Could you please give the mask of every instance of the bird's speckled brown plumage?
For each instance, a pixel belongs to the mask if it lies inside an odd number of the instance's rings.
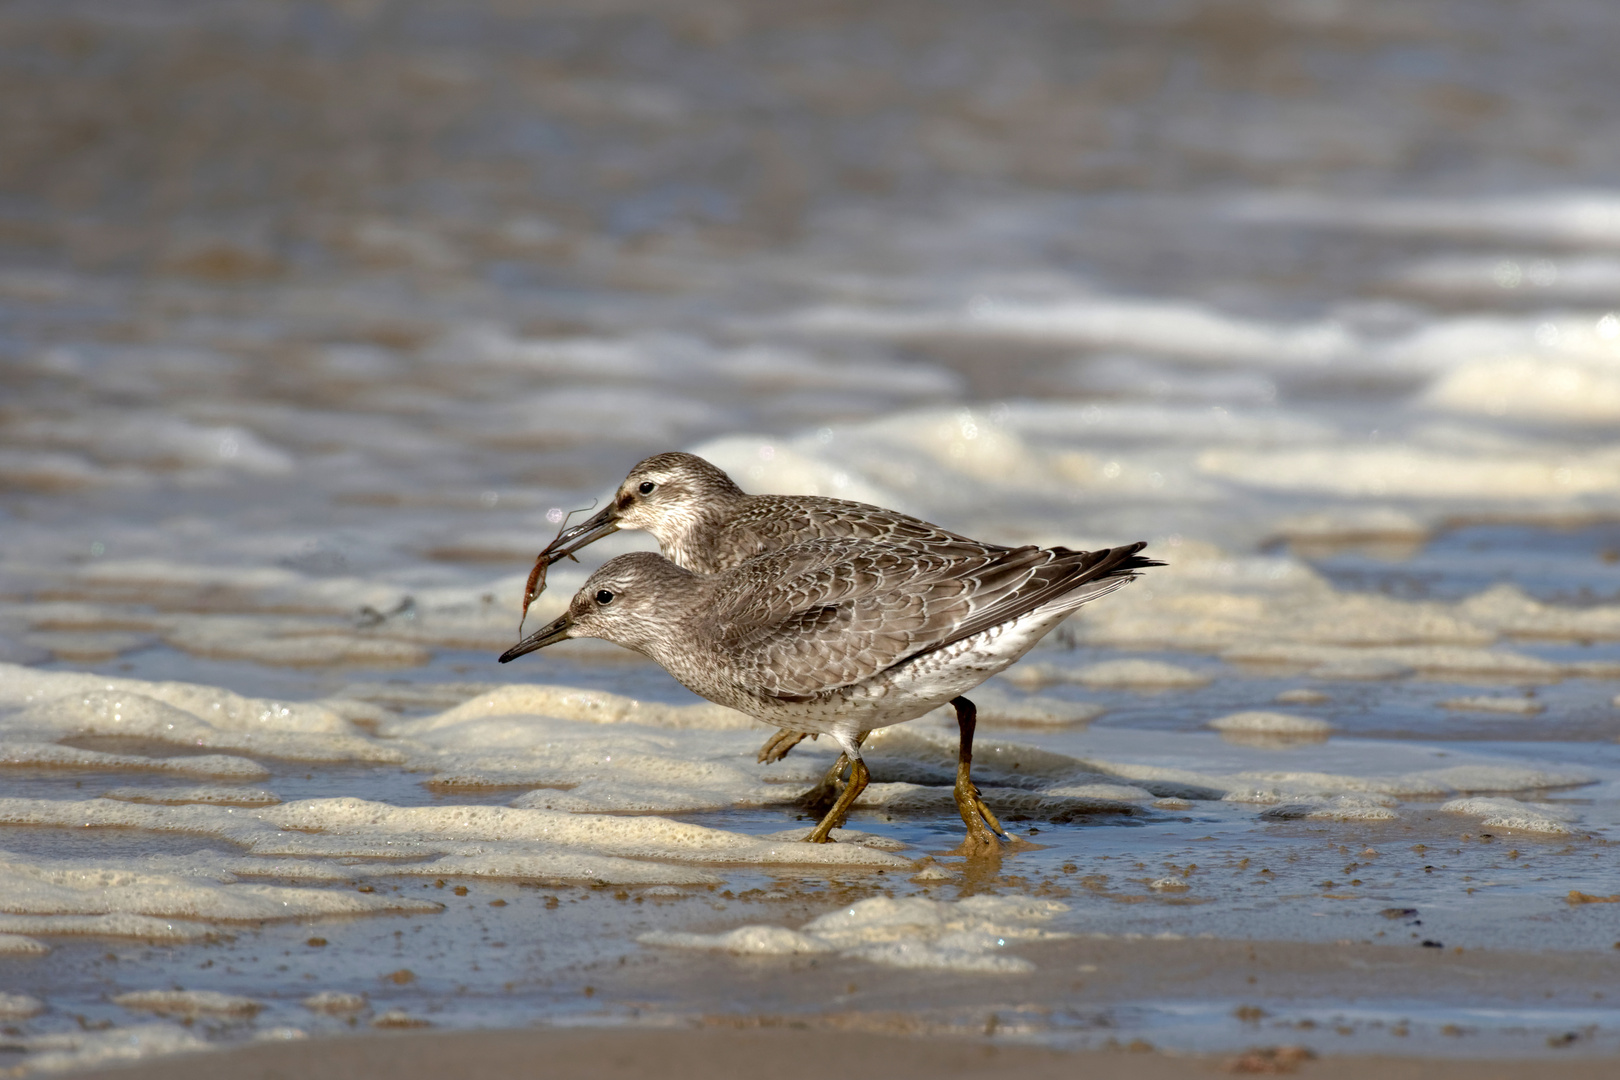
[[[569,613],[508,651],[503,661],[567,637],[598,637],[641,651],[696,693],[784,729],[831,734],[863,776],[859,741],[874,728],[902,723],[953,700],[1012,663],[1082,604],[1112,591],[1155,563],[1138,555],[1143,543],[1089,553],[1031,547],[1007,548],[961,539],[886,542],[841,538],[812,540],[780,549],[713,575],[695,574],[652,552],[621,555],[594,572],[570,603]],[[816,832],[824,839],[832,812]]]
[[[607,506],[590,520],[561,532],[538,559],[552,562],[618,528],[645,530],[655,536],[665,557],[697,573],[716,573],[739,565],[748,559],[813,539],[851,538],[885,542],[922,542],[975,541],[911,516],[868,504],[819,496],[747,495],[722,470],[698,456],[678,451],[651,456],[633,467]],[[654,485],[649,493],[639,490],[646,484]],[[996,544],[983,547],[1005,550]]]
[[[982,543],[905,514],[872,505],[827,497],[745,493],[719,468],[699,456],[681,451],[650,456],[633,467],[607,506],[586,522],[565,530],[539,555],[524,602],[524,611],[543,586],[545,566],[619,528],[640,529],[653,533],[666,557],[684,568],[707,575],[731,569],[750,559],[813,539],[848,539],[929,545],[974,544],[986,552],[1008,551],[1005,546]],[[779,760],[803,736],[775,735],[759,752],[761,762]]]

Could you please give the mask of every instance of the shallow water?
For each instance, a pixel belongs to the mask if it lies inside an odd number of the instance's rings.
[[[1258,1042],[1459,1055],[1613,1052],[1620,808],[1620,447],[1620,221],[1612,18],[1607,4],[1172,2],[1073,12],[1061,4],[831,7],[732,4],[529,10],[496,3],[193,4],[10,4],[0,18],[0,416],[0,986],[1,1061],[47,1070],[216,1042],[407,1025],[811,1020],[1072,1044],[1217,1049]],[[927,717],[873,742],[874,788],[849,823],[866,841],[806,853],[793,799],[834,756],[811,742],[774,767],[752,762],[764,729],[701,703],[639,657],[581,642],[502,668],[529,562],[565,513],[602,497],[638,457],[675,446],[705,453],[751,490],[831,493],[895,506],[989,540],[1089,545],[1145,539],[1169,565],[1083,612],[982,694],[977,775],[1024,845],[991,867],[954,858],[950,721]],[[594,564],[647,541],[620,533],[556,572],[533,617],[555,612]],[[172,988],[247,998],[138,999],[121,995]],[[1255,948],[1281,981],[1243,982]],[[978,910],[975,896],[1062,906]],[[856,908],[842,932],[814,921]]]

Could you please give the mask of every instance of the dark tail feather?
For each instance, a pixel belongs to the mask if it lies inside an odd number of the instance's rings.
[[[1128,574],[1147,568],[1168,565],[1161,561],[1137,555],[1146,545],[1147,541],[1139,541],[1132,544],[1089,552],[1080,552],[1060,546],[1049,549],[1059,556],[1070,556],[1095,557],[1095,562],[1082,559],[1081,570],[1090,579]]]

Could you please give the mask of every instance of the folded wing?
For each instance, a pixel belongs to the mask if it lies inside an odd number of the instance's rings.
[[[795,698],[811,697],[865,680],[885,669],[1071,596],[1070,609],[1129,580],[1137,569],[1158,564],[1135,555],[1143,544],[1092,552],[1026,547],[1007,549],[954,538],[943,542],[875,546],[834,540],[810,541],[755,559],[727,573],[728,581],[712,614],[720,629],[714,641],[748,692]]]

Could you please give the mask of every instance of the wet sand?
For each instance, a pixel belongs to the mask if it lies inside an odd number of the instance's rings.
[[[431,1080],[452,1074],[461,1080],[534,1075],[604,1078],[658,1077],[669,1080],[766,1074],[777,1080],[818,1080],[834,1070],[905,1080],[1015,1076],[1030,1080],[1084,1077],[1094,1080],[1175,1080],[1185,1077],[1290,1073],[1319,1080],[1379,1077],[1383,1080],[1581,1080],[1613,1077],[1620,1063],[1613,1057],[1560,1060],[1439,1060],[1415,1057],[1337,1056],[1300,1060],[1287,1047],[1265,1046],[1236,1055],[1172,1056],[1141,1048],[1081,1053],[953,1039],[930,1039],[812,1030],[572,1030],[411,1033],[256,1046],[168,1059],[76,1075],[114,1080],[193,1080],[228,1075],[237,1080],[274,1080],[294,1075],[309,1080],[369,1080]]]

